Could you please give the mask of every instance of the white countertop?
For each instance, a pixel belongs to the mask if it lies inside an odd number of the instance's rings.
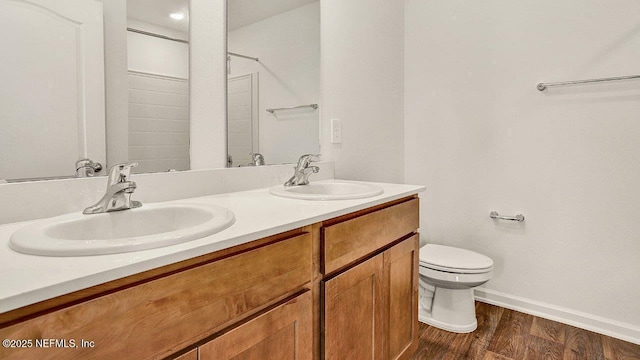
[[[216,234],[177,245],[142,251],[108,255],[76,257],[50,257],[21,254],[10,249],[8,245],[11,234],[32,221],[0,225],[0,273],[2,277],[0,288],[0,313],[15,309],[117,279],[248,242],[322,221],[421,192],[426,187],[411,185],[376,183],[365,183],[379,185],[384,189],[384,194],[363,199],[328,201],[311,201],[282,198],[270,195],[267,188],[172,201],[166,203],[185,203],[210,204],[226,207],[235,213],[236,221],[232,226]]]

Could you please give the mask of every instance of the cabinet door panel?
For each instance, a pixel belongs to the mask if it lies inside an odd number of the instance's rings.
[[[312,303],[311,292],[307,292],[255,318],[203,345],[199,349],[200,360],[271,360],[309,360],[313,358],[312,349]]]
[[[388,285],[389,299],[389,335],[388,339],[389,349],[389,359],[401,359],[408,358],[416,349],[418,342],[417,336],[418,318],[417,308],[418,290],[419,240],[417,234],[393,247],[384,253],[385,267],[385,281]]]
[[[383,273],[383,258],[381,254],[362,263],[327,281],[324,285],[324,293],[325,305],[324,324],[325,330],[324,339],[325,359],[331,360],[346,359],[384,359],[384,352],[383,345],[385,330],[384,318]]]

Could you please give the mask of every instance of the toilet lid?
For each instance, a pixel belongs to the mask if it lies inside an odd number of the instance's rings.
[[[477,272],[480,270],[489,270],[493,265],[493,260],[486,256],[473,251],[447,246],[432,244],[428,244],[420,248],[420,265],[438,270],[457,272]]]

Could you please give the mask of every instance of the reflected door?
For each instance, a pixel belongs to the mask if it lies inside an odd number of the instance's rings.
[[[259,147],[258,140],[259,136],[258,121],[258,73],[254,73],[240,76],[232,77],[228,78],[228,114],[227,118],[228,148],[228,155],[232,161],[230,165],[235,167],[246,165],[251,162],[251,153],[259,152]]]
[[[87,157],[105,165],[104,81],[103,18],[102,3],[96,1],[78,0],[0,0],[0,46],[2,50],[0,72],[0,179],[17,179],[64,176],[75,176],[75,161]]]

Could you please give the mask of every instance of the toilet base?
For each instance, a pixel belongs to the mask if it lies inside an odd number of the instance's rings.
[[[419,314],[419,321],[444,330],[457,333],[468,333],[474,331],[477,327],[477,322],[475,314],[475,304],[473,294],[473,289],[449,289],[436,287],[431,312],[421,310]]]
[[[432,318],[428,315],[419,315],[419,321],[428,325],[435,327],[439,329],[448,331],[456,333],[469,333],[475,331],[477,328],[477,321],[475,321],[471,324],[460,326],[454,325],[447,323],[441,322]]]

